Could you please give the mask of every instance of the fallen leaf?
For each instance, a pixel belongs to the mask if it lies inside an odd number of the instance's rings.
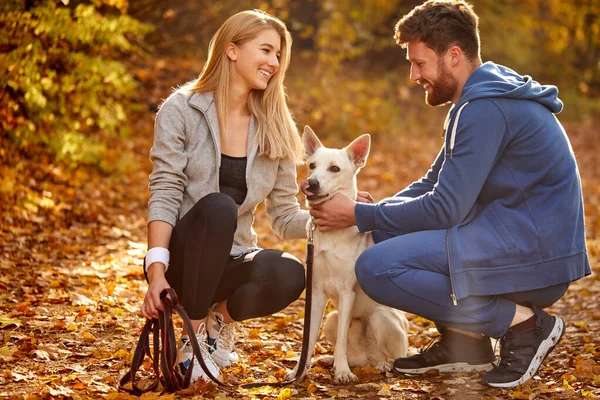
[[[285,388],[281,390],[277,397],[278,400],[286,400],[291,398],[293,394],[292,390],[289,388]]]
[[[17,351],[17,348],[11,348],[7,345],[1,348],[0,349],[0,361],[5,362],[6,362],[14,360],[13,354]]]
[[[83,333],[82,338],[85,342],[91,343],[96,341],[96,337],[87,331]]]
[[[387,385],[383,385],[381,389],[377,392],[377,395],[380,396],[388,397],[392,395],[392,393],[390,389],[390,386],[386,384]]]
[[[511,397],[512,399],[525,400],[529,400],[529,394],[524,393],[519,391],[514,391],[511,393]]]
[[[15,325],[17,327],[21,326],[21,324],[20,320],[13,318],[9,318],[5,316],[0,316],[0,329],[2,329],[6,327],[11,325]]]

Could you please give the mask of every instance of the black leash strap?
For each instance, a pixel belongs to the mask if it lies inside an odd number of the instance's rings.
[[[194,332],[191,322],[186,312],[178,301],[177,295],[171,287],[162,291],[160,297],[163,304],[163,311],[159,311],[159,320],[147,319],[137,343],[130,369],[121,379],[118,385],[119,389],[138,396],[146,392],[153,391],[162,383],[165,392],[173,392],[187,388],[190,382],[194,359],[192,359],[189,367],[184,375],[176,364],[177,348],[172,317],[173,313],[179,314],[188,332]],[[314,248],[311,223],[309,227],[309,238],[307,247],[306,274],[306,294],[302,348],[297,373],[294,379],[274,383],[266,382],[259,382],[236,385],[229,384],[219,380],[211,372],[207,366],[194,333],[189,335],[190,343],[193,349],[194,356],[207,376],[221,388],[231,391],[241,388],[252,388],[265,386],[282,387],[298,381],[301,377],[308,356],[308,346],[310,327],[310,319],[312,304],[312,283]],[[136,374],[147,355],[152,361],[153,379],[144,387],[140,387],[136,379]],[[153,332],[153,355],[150,349],[150,332]],[[131,382],[131,388],[125,386]]]

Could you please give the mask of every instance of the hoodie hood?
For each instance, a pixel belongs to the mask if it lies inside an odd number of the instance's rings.
[[[527,75],[522,76],[511,69],[491,62],[486,62],[473,72],[463,88],[461,96],[457,105],[459,109],[462,104],[481,98],[502,97],[535,101],[547,107],[552,113],[557,114],[563,109],[563,102],[558,98],[558,90],[556,86],[550,85],[542,85]]]

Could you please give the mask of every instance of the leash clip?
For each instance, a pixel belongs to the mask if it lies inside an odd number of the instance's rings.
[[[308,230],[308,243],[311,244],[314,242],[313,233],[313,232],[316,228],[313,224],[311,219],[309,223]]]

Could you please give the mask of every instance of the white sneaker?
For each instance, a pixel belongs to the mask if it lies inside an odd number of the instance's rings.
[[[200,348],[203,359],[208,369],[215,378],[219,378],[220,374],[220,370],[212,358],[207,341],[207,335],[203,324],[201,325],[199,333],[196,334],[196,338]],[[183,335],[179,341],[176,361],[180,366],[183,373],[189,368],[193,355],[193,348],[187,335]],[[210,379],[201,366],[198,360],[194,358],[191,378],[191,382],[196,381],[199,377],[210,382]]]
[[[237,339],[238,324],[234,322],[230,323],[224,323],[222,314],[214,310],[215,304],[209,310],[207,320],[208,342],[211,348],[212,354],[212,358],[217,365],[223,368],[229,367],[240,359],[234,349],[235,343]]]

